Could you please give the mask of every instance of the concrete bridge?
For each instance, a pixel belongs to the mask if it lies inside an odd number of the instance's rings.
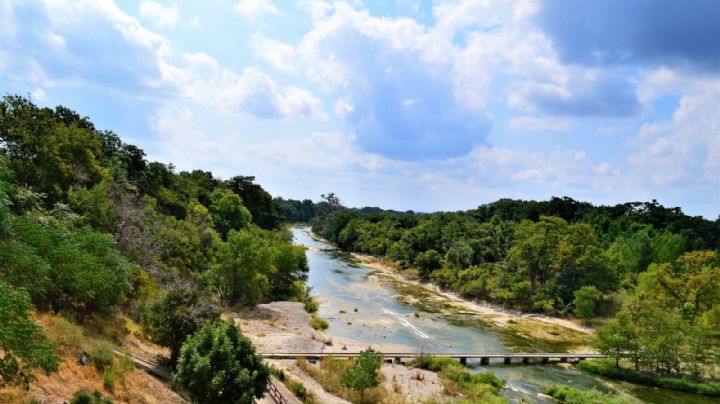
[[[547,364],[553,362],[559,362],[563,363],[572,362],[578,362],[586,359],[603,358],[607,357],[603,354],[591,353],[410,353],[406,352],[404,353],[382,353],[384,362],[390,362],[401,363],[408,359],[415,359],[424,356],[447,357],[459,360],[463,365],[467,365],[468,359],[477,360],[480,365],[490,365],[492,361],[497,363],[501,362],[506,365],[515,364],[521,364],[538,363]],[[261,353],[260,355],[266,359],[295,359],[301,357],[311,361],[317,361],[331,356],[335,358],[353,358],[359,356],[362,352],[340,352],[338,353]]]

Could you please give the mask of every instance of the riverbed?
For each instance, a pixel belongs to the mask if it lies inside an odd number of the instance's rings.
[[[361,264],[326,243],[311,237],[308,228],[293,228],[294,242],[307,246],[307,257],[310,270],[307,281],[320,305],[318,315],[326,319],[331,326],[324,333],[337,340],[350,341],[359,346],[389,346],[407,352],[479,353],[572,351],[586,346],[590,336],[575,329],[548,325],[552,335],[548,338],[530,338],[525,330],[535,326],[533,318],[514,316],[507,326],[500,327],[487,310],[478,312],[456,304],[441,293],[417,286]],[[579,371],[575,365],[510,365],[494,364],[483,366],[469,362],[469,369],[474,372],[490,371],[506,380],[507,386],[502,393],[511,402],[546,402],[539,394],[548,385],[561,384],[583,389],[596,389],[603,392],[615,391],[627,394],[643,402],[656,403],[704,403],[708,400],[698,396],[610,381]]]

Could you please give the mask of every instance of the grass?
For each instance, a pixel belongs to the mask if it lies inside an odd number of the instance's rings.
[[[354,359],[341,359],[330,356],[320,362],[319,365],[313,365],[303,358],[297,358],[297,366],[321,384],[324,390],[347,400],[355,404],[373,404],[377,403],[382,404],[401,403],[405,400],[393,392],[388,391],[381,385],[377,387],[360,392],[349,389],[341,385],[341,380],[343,376],[354,364]]]
[[[289,376],[282,370],[271,366],[270,368],[273,375],[285,385],[295,396],[297,398],[305,404],[319,404],[319,402],[315,396],[300,382],[294,379]]]
[[[471,402],[501,403],[505,401],[497,394],[504,386],[505,382],[490,372],[478,374],[472,374],[461,364],[452,358],[436,357],[425,355],[415,360],[415,365],[421,368],[433,371],[438,373],[444,385],[445,394],[465,397]]]
[[[312,328],[316,330],[321,331],[325,330],[329,327],[329,323],[324,319],[313,314],[310,323],[309,323]]]
[[[605,395],[595,390],[580,390],[572,387],[557,385],[544,388],[544,393],[554,398],[561,403],[574,404],[621,404],[633,402],[631,399],[623,396],[609,395]]]
[[[716,384],[695,381],[684,378],[678,378],[651,374],[620,367],[615,367],[614,363],[606,360],[587,360],[580,363],[580,369],[595,374],[613,379],[626,381],[628,382],[678,391],[703,395],[711,397],[720,397],[720,385]]]

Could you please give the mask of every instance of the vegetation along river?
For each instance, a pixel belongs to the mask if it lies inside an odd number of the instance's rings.
[[[338,339],[370,345],[381,350],[383,346],[402,347],[408,352],[442,352],[446,353],[553,352],[571,349],[567,342],[552,342],[524,337],[506,328],[502,328],[483,319],[483,315],[458,308],[443,299],[442,295],[396,279],[376,270],[354,263],[352,259],[328,244],[310,237],[308,228],[293,228],[295,242],[309,247],[307,253],[309,268],[308,284],[313,288],[313,294],[320,303],[319,315],[328,320],[330,326],[325,334]],[[573,365],[511,365],[493,364],[484,367],[470,361],[468,365],[470,370],[476,372],[491,371],[506,380],[507,387],[502,394],[511,401],[544,402],[538,395],[547,385],[560,384],[583,389],[596,389],[603,392],[614,391],[624,392],[644,402],[655,403],[706,403],[708,398],[607,380],[580,371]],[[570,336],[576,334],[581,338],[580,333],[568,330]],[[586,342],[586,337],[575,348]]]

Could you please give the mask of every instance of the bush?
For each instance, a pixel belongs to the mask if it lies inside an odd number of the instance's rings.
[[[580,369],[592,373],[617,380],[621,380],[633,383],[669,389],[683,392],[699,394],[712,397],[720,397],[720,385],[708,383],[698,382],[682,378],[665,377],[614,366],[606,361],[596,360],[587,360],[580,363]]]
[[[110,366],[111,367],[106,367],[103,371],[103,385],[106,389],[111,390],[114,388],[118,375],[114,367]]]
[[[93,393],[89,393],[82,389],[76,391],[70,401],[70,404],[112,404],[112,398],[105,398],[100,391],[96,390],[95,389]]]
[[[415,364],[420,368],[426,369],[439,373],[448,394],[462,393],[471,399],[486,402],[491,402],[502,399],[494,395],[505,385],[504,380],[500,379],[494,374],[490,372],[479,374],[471,374],[464,366],[454,359],[446,357],[435,357],[428,355],[424,355],[415,360]]]
[[[311,320],[309,324],[313,329],[321,331],[326,329],[329,328],[329,323],[324,319],[313,315]]]
[[[185,341],[182,347],[175,380],[186,389],[194,401],[205,403],[231,402],[236,403],[250,403],[263,396],[270,379],[270,371],[263,363],[249,339],[243,336],[239,328],[231,321],[223,321],[215,323],[209,323]]]
[[[91,359],[97,370],[103,371],[107,368],[111,367],[113,364],[114,352],[113,354],[114,347],[112,344],[106,341],[101,341],[96,344],[93,347],[90,351]]]
[[[48,339],[59,348],[66,351],[74,351],[79,349],[84,345],[85,341],[83,334],[83,328],[63,317],[50,317],[47,322],[47,329]]]
[[[613,396],[604,396],[600,393],[596,391],[583,391],[571,387],[554,385],[544,389],[544,393],[554,398],[562,403],[573,404],[607,404],[624,403],[625,401]]]

